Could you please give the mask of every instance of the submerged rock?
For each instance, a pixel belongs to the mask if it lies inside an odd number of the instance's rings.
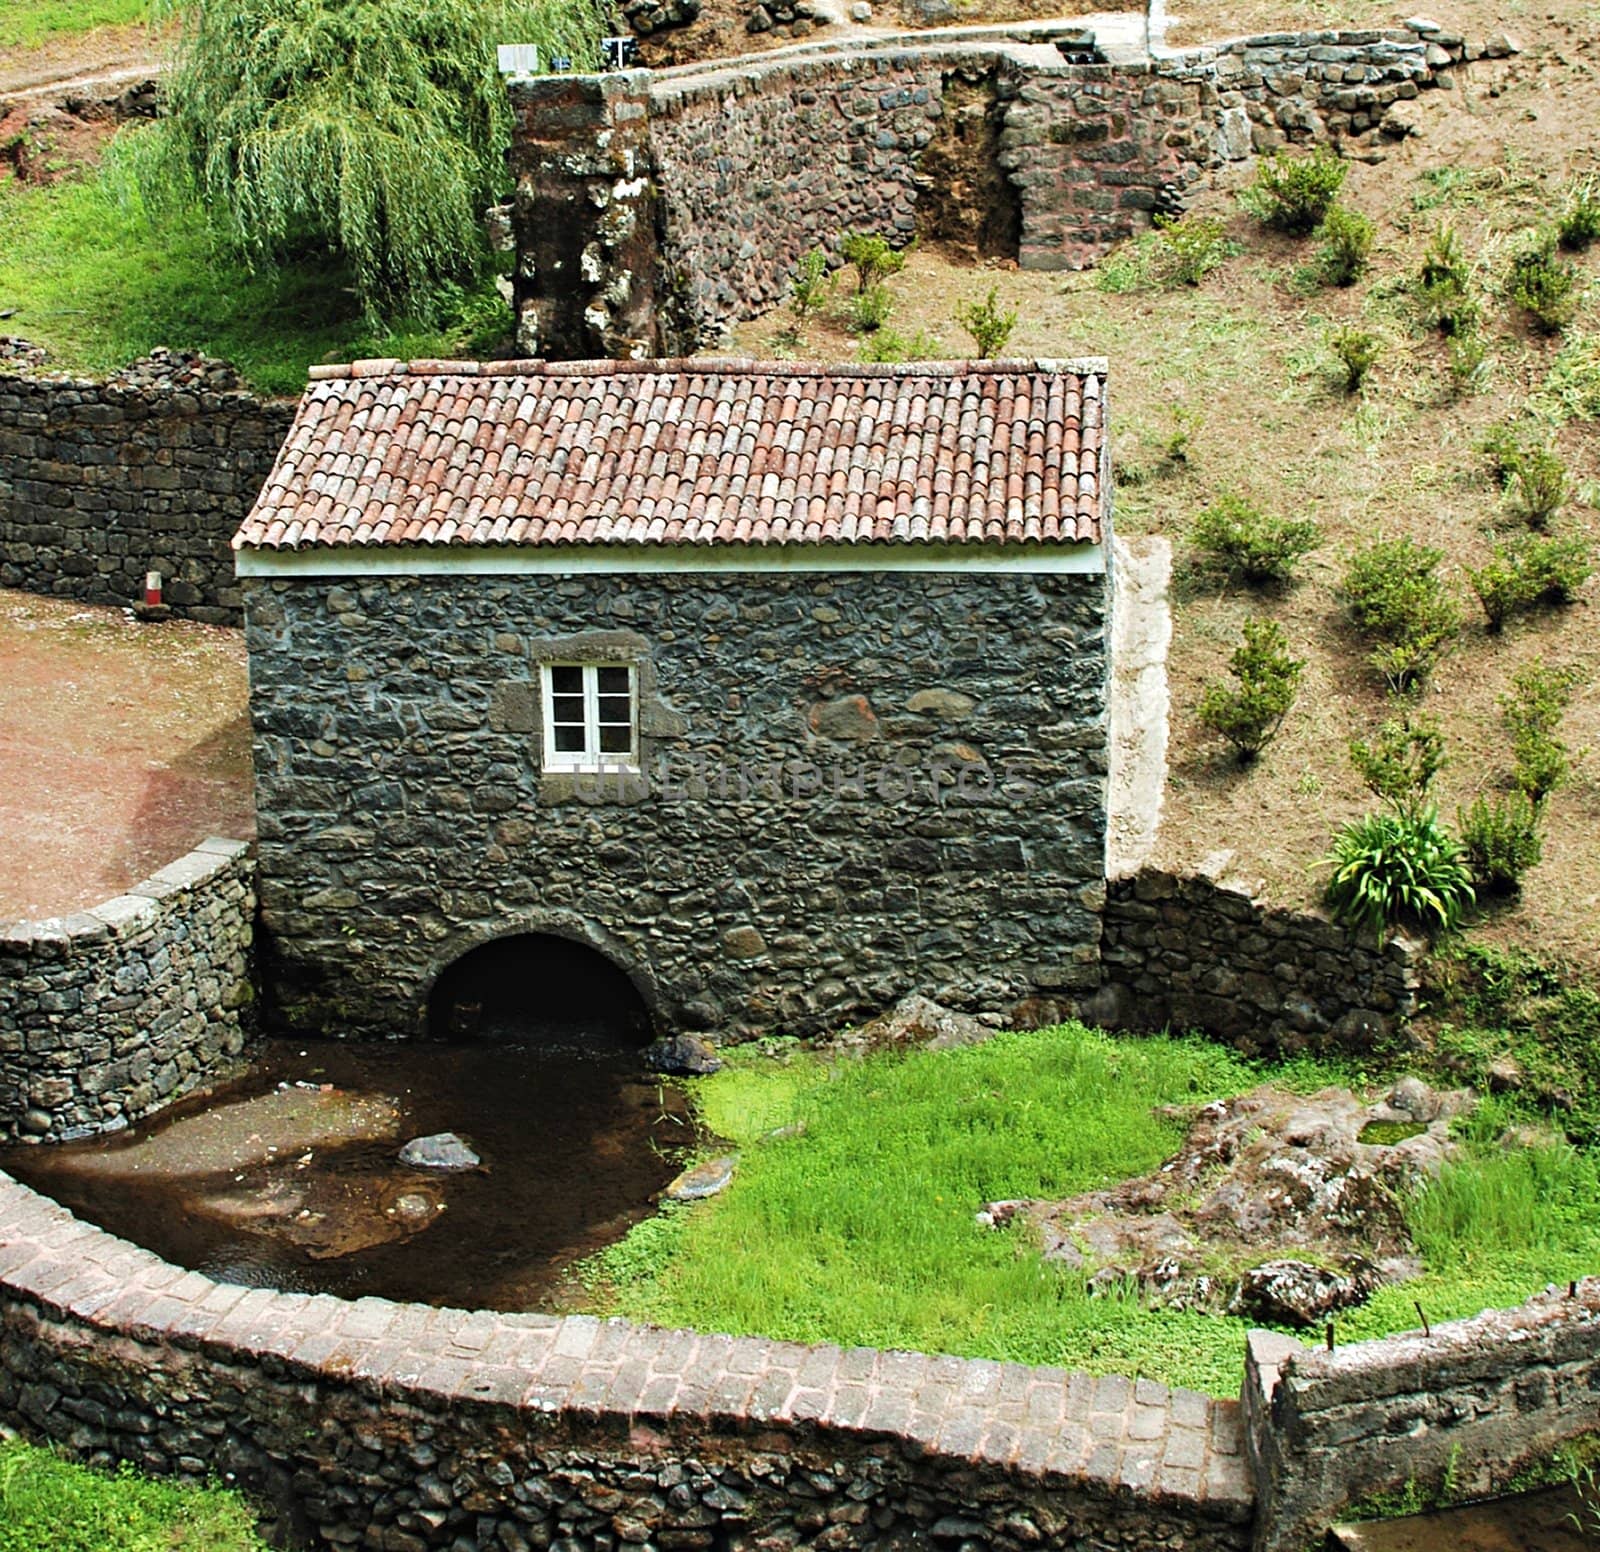
[[[402,1163],[415,1168],[442,1170],[455,1170],[475,1168],[481,1164],[480,1156],[458,1136],[450,1131],[411,1140],[400,1149],[399,1158]]]
[[[722,1063],[709,1041],[695,1035],[682,1035],[657,1040],[645,1049],[642,1060],[648,1070],[670,1075],[707,1075],[720,1070]]]
[[[668,1184],[663,1193],[666,1200],[683,1202],[701,1200],[718,1194],[731,1183],[738,1155],[728,1155],[703,1162],[683,1171]]]

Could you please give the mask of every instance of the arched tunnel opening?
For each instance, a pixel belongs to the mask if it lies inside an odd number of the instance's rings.
[[[551,1048],[614,1051],[641,1047],[653,1037],[653,1021],[646,1001],[627,973],[603,954],[586,944],[553,934],[523,933],[497,939],[467,952],[441,973],[429,998],[428,1029],[431,1037],[449,1040],[493,1039],[529,1041]]]

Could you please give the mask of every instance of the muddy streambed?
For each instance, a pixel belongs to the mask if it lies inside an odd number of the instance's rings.
[[[0,1167],[109,1231],[219,1280],[295,1291],[378,1296],[443,1305],[518,1310],[559,1306],[576,1262],[617,1239],[647,1214],[696,1141],[684,1093],[643,1073],[636,1053],[584,1042],[347,1044],[265,1041],[249,1074],[107,1139],[0,1151]],[[442,1171],[403,1165],[398,1152],[409,1139],[456,1132],[482,1159],[478,1168]]]

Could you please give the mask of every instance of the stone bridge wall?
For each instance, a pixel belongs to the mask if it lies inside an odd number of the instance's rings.
[[[1566,1289],[1553,1288],[1515,1309],[1486,1312],[1473,1319],[1324,1353],[1273,1333],[1252,1333],[1244,1393],[1249,1454],[1259,1493],[1257,1552],[1297,1552],[1354,1503],[1414,1485],[1426,1501],[1447,1492],[1456,1502],[1492,1495],[1530,1464],[1546,1460],[1557,1446],[1600,1431],[1600,1278],[1591,1277]]]
[[[263,484],[292,417],[293,404],[261,400],[248,393],[0,374],[0,585],[101,604],[130,604],[142,597],[145,574],[154,569],[164,576],[164,600],[180,615],[210,623],[237,625],[241,607],[229,542]]]
[[[952,81],[992,90],[1000,122],[995,154],[1022,207],[1018,262],[1030,269],[1081,267],[1145,225],[1166,185],[1191,186],[1213,168],[1291,142],[1373,133],[1391,103],[1451,82],[1454,67],[1476,51],[1432,27],[1271,35],[1183,52],[1151,54],[1107,41],[1104,63],[1070,63],[1060,49],[1098,44],[1078,23],[933,30],[893,39],[802,46],[762,56],[666,71],[513,79],[517,312],[523,353],[560,358],[687,353],[782,301],[796,260],[813,246],[834,246],[845,229],[877,231],[901,243],[916,233],[920,167]]]
[[[243,842],[211,840],[123,894],[87,912],[0,927],[0,1141],[26,1137],[54,1140],[119,1128],[220,1074],[245,1046],[245,1015],[252,1001],[253,865]]]

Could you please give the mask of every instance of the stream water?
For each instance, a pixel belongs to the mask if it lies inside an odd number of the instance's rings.
[[[220,1280],[297,1291],[380,1296],[443,1305],[518,1310],[559,1306],[575,1262],[616,1240],[649,1212],[695,1140],[683,1092],[642,1074],[637,1052],[600,1039],[431,1043],[264,1042],[247,1076],[181,1103],[113,1137],[76,1144],[12,1148],[0,1154],[0,1167],[109,1231]],[[480,1168],[448,1172],[408,1167],[397,1156],[407,1139],[456,1132],[481,1156]]]

